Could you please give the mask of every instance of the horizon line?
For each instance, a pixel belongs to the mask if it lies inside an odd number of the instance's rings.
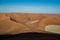
[[[38,13],[26,12],[0,12],[1,13],[24,13],[35,14],[60,14],[60,13]]]

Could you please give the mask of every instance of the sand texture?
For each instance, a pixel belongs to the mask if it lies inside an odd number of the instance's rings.
[[[45,26],[48,25],[60,25],[60,14],[34,14],[30,13],[32,14],[24,13],[0,13],[0,34],[15,34],[27,32],[41,32],[45,33],[46,31],[45,30]]]

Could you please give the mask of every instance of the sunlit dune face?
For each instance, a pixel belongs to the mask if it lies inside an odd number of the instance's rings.
[[[0,34],[17,34],[21,32],[21,33],[29,31],[29,28],[26,26],[20,23],[16,23],[12,21],[8,20],[7,21],[5,20],[3,21],[1,21],[0,24]]]
[[[31,20],[39,20],[40,19],[40,15],[38,14],[28,14],[28,16],[30,19]]]
[[[10,18],[4,15],[5,14],[0,14],[0,21],[8,19],[7,20]]]

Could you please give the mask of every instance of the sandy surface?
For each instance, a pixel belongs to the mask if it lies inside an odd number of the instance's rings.
[[[60,25],[60,13],[59,15],[57,14],[30,14],[24,13],[26,14],[22,13],[5,13],[7,14],[2,13],[4,14],[0,13],[0,34],[14,34],[28,32],[41,32],[45,33],[46,31],[45,30],[45,26],[48,25]]]
[[[47,25],[45,28],[45,30],[51,32],[55,33],[60,34],[60,25]]]

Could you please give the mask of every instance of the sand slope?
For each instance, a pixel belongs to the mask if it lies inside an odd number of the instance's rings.
[[[48,25],[60,25],[60,13],[59,15],[55,14],[30,14],[24,13],[26,14],[22,13],[9,13],[11,14],[7,13],[6,14],[2,13],[4,14],[0,13],[0,34],[14,34],[28,32],[45,32],[45,26]]]

